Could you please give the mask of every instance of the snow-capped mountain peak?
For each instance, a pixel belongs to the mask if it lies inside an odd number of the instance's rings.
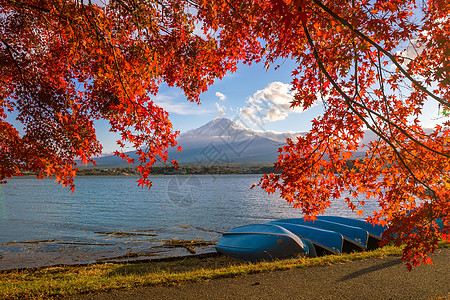
[[[181,153],[175,148],[169,149],[169,157],[176,160],[181,164],[202,165],[206,166],[215,165],[225,165],[237,163],[248,164],[264,164],[276,162],[278,148],[284,144],[287,137],[293,137],[297,133],[290,133],[286,134],[269,131],[255,131],[244,127],[226,118],[217,118],[198,128],[193,129],[181,134],[178,139],[178,143],[183,149]],[[97,166],[112,165],[122,165],[124,164],[119,157],[108,156],[97,159]],[[133,157],[136,157],[134,151],[126,152]]]
[[[225,118],[217,118],[196,129],[190,130],[180,135],[180,139],[205,138],[214,138],[216,137],[223,138],[232,136],[240,139],[245,137],[246,138],[256,135],[254,132],[241,126],[230,120]]]
[[[284,143],[286,140],[286,138],[294,138],[300,135],[302,135],[305,133],[297,132],[293,132],[281,133],[273,131],[266,131],[254,130],[246,128],[226,118],[217,118],[196,129],[190,130],[184,133],[179,137],[182,139],[190,139],[194,138],[199,139],[219,137],[223,138],[228,137],[233,137],[239,139],[247,138],[251,138],[256,136],[272,140],[276,142]]]

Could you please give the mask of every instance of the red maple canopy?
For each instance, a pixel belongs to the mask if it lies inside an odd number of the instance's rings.
[[[425,102],[436,102],[446,116],[449,108],[450,58],[449,1],[355,0],[306,1],[292,0],[187,0],[145,1],[111,0],[106,3],[63,0],[1,0],[0,35],[0,133],[0,181],[27,171],[38,172],[38,177],[55,176],[57,181],[72,188],[76,169],[75,158],[80,157],[86,163],[102,152],[92,122],[99,119],[109,120],[112,131],[121,133],[120,146],[130,142],[138,151],[141,176],[139,185],[152,185],[148,178],[151,165],[158,160],[167,161],[167,148],[176,145],[176,136],[166,112],[152,101],[161,82],[180,87],[190,101],[199,101],[199,96],[216,79],[235,69],[238,62],[252,63],[264,61],[268,68],[280,58],[289,58],[297,61],[297,68],[292,71],[292,82],[296,95],[292,105],[306,109],[321,100],[325,108],[323,115],[313,121],[311,131],[304,137],[289,141],[281,148],[276,167],[282,173],[263,176],[260,186],[270,192],[280,191],[282,197],[311,218],[324,212],[331,202],[350,190],[351,198],[346,198],[349,208],[361,216],[364,203],[368,198],[377,198],[381,208],[367,217],[370,222],[390,225],[383,242],[406,243],[403,257],[408,266],[431,261],[427,254],[436,250],[438,239],[449,240],[450,152],[448,146],[449,132],[448,121],[426,131],[420,119]],[[364,146],[364,155],[356,157],[365,128],[374,132],[379,139]],[[23,134],[7,118],[16,117],[23,126]],[[202,26],[205,33],[201,36],[194,34],[194,26]],[[115,153],[123,158],[133,161],[119,151]]]

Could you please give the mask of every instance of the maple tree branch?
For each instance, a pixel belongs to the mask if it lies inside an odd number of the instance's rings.
[[[7,0],[7,2],[13,6],[22,8],[26,8],[34,10],[37,10],[43,12],[50,12],[50,9],[45,8],[31,4],[17,1],[11,0]]]
[[[114,60],[116,70],[118,75],[118,78],[121,84],[126,96],[131,104],[134,106],[135,114],[136,116],[137,114],[136,104],[132,100],[128,92],[122,77],[118,63],[115,51],[115,48],[109,40],[108,38],[103,35],[99,29],[99,28],[95,21],[95,16],[93,15],[94,20],[91,20],[83,6],[83,12],[86,18],[95,32],[99,41],[105,41],[110,48],[112,52]]]
[[[378,51],[378,56],[377,54],[378,60],[378,66],[376,66],[377,71],[378,73],[381,92],[385,107],[385,112],[387,116],[388,121],[389,120],[391,119],[390,108],[386,95],[384,85],[384,80],[383,76],[381,58],[380,51]],[[401,143],[400,143],[394,135],[392,131],[392,124],[388,122],[390,135],[394,141],[396,145],[397,145],[403,149],[410,155],[416,159],[421,160],[422,160],[422,158],[417,156],[417,155],[410,153],[406,147]],[[397,118],[396,114],[395,113],[393,117]],[[422,172],[423,174],[423,168],[421,168]]]
[[[388,111],[386,111],[388,115],[388,119],[382,115],[371,109],[367,105],[363,105],[353,99],[349,98],[352,103],[367,111],[368,113],[373,114],[388,124],[390,128],[393,126],[408,138],[417,144],[437,154],[445,157],[450,158],[450,155],[444,153],[431,148],[421,142],[415,138],[398,125],[390,120]],[[387,100],[384,92],[382,92],[383,96],[383,100],[387,103]],[[402,146],[397,141],[394,136],[391,135],[399,146]],[[379,82],[383,91],[383,80]],[[385,104],[387,105],[386,109],[388,110],[389,104]],[[379,127],[379,132],[383,131]],[[364,102],[360,96],[361,102]],[[416,134],[421,134],[415,131],[414,131]],[[401,120],[397,120],[404,124]],[[373,120],[374,124],[377,123]],[[382,79],[381,72],[380,74],[381,78]],[[378,67],[374,66],[378,69],[379,71]],[[373,61],[371,62],[376,64]]]
[[[363,105],[347,96],[348,97],[349,101],[370,113],[373,114],[378,117],[389,125],[393,126],[409,139],[415,143],[428,150],[436,154],[443,156],[450,159],[450,155],[444,153],[431,148],[423,143],[416,139],[408,133],[405,130],[382,115],[374,111],[365,105]]]
[[[385,91],[384,84],[383,74],[381,68],[381,58],[380,51],[378,51],[377,54],[378,62],[378,66],[373,62],[378,73],[379,79],[378,81],[380,86],[382,96],[381,97],[384,103],[385,107],[385,112],[387,116],[387,120],[391,120],[390,113],[390,107],[387,100]],[[391,138],[392,138],[397,145],[403,148],[405,148],[399,142],[394,135],[392,131],[392,126],[391,122],[387,122],[388,126]],[[371,61],[372,63],[372,58]],[[402,124],[405,125],[407,124]]]
[[[432,93],[428,89],[423,86],[416,80],[406,71],[392,54],[387,51],[382,47],[360,31],[353,26],[346,20],[335,13],[320,1],[318,0],[311,0],[316,4],[335,19],[345,26],[358,35],[364,40],[369,43],[389,58],[395,65],[405,77],[406,77],[416,86],[422,91],[440,103],[446,106],[450,106],[450,103]]]
[[[20,67],[11,50],[12,50],[17,53],[18,53],[15,49],[10,46],[3,38],[4,37],[0,37],[1,42],[4,44],[7,49],[8,53],[14,64],[18,72],[23,85],[28,92],[29,94],[32,98],[38,104],[40,108],[44,109],[49,115],[53,117],[53,118],[58,124],[62,125],[60,121],[54,116],[50,110],[50,109],[43,105],[42,104],[40,100],[35,96],[33,92],[28,85],[23,75],[22,68]]]
[[[405,126],[407,126],[407,125],[403,120],[399,119],[397,115],[395,113],[391,116],[390,112],[392,109],[387,99],[384,87],[384,80],[382,71],[383,69],[381,66],[380,56],[378,56],[379,62],[378,60],[378,65],[374,62],[372,58],[370,56],[370,61],[376,69],[379,77],[381,78],[377,81],[379,81],[382,94],[382,98],[384,102],[385,108],[385,112],[387,116],[388,117],[382,120],[388,123],[390,129],[391,135],[392,137],[392,130],[391,130],[393,123],[396,127],[396,124],[391,121],[390,122],[391,118],[395,118],[397,122]],[[428,136],[425,134],[417,131],[413,129],[411,129],[414,133],[423,136]],[[411,138],[409,134],[405,135],[409,138]],[[361,97],[360,98],[361,102],[364,102]],[[402,128],[397,126],[397,130]],[[397,142],[398,145],[401,146],[401,144]],[[364,106],[364,109],[366,109],[366,106]]]
[[[233,12],[237,14],[240,19],[244,21],[247,25],[251,25],[250,24],[247,19],[243,17],[237,9],[235,9],[233,5],[227,0],[225,0],[225,1],[230,8],[231,8]]]
[[[194,1],[188,0],[186,0],[184,1],[191,5],[197,9],[201,8],[200,7],[198,3]]]
[[[371,60],[377,70],[379,78],[379,82],[383,101],[385,106],[385,112],[387,116],[387,120],[390,120],[391,118],[390,110],[390,106],[387,99],[385,91],[383,74],[382,69],[383,71],[381,60],[381,54],[379,50],[377,53],[378,62],[378,66],[374,64],[376,63]],[[392,122],[387,122],[391,138],[392,138],[394,143],[401,148],[410,155],[416,159],[421,160],[423,159],[419,157],[418,156],[411,153],[408,150],[395,136],[392,131]],[[421,169],[423,175],[423,168],[419,168]],[[397,118],[397,117],[394,113],[394,117]],[[380,131],[381,133],[381,129],[377,126]],[[402,122],[400,123],[404,123],[400,120],[396,120]],[[359,99],[363,102],[361,98]],[[377,124],[374,122],[373,120],[374,124]]]
[[[305,24],[302,24],[308,43],[312,50],[315,58],[318,64],[319,68],[324,74],[329,81],[344,99],[348,106],[364,123],[368,128],[382,139],[389,145],[396,155],[397,158],[400,162],[405,168],[415,181],[421,184],[433,192],[433,195],[436,195],[433,189],[427,184],[418,178],[406,163],[401,155],[396,148],[389,139],[388,139],[369,124],[366,119],[362,116],[360,112],[355,109],[352,104],[356,104],[361,107],[361,105],[350,98],[339,86],[331,76],[323,64],[314,45],[312,38]]]
[[[126,10],[131,13],[134,13],[134,9],[135,11],[134,7],[132,8],[131,8],[125,3],[123,2],[125,1],[120,0],[116,0],[119,4],[121,6],[125,8],[125,10]]]

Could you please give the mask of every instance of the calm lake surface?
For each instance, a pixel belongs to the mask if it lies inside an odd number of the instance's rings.
[[[187,176],[152,176],[153,185],[150,190],[137,187],[136,176],[92,176],[78,177],[74,194],[49,179],[39,180],[33,177],[13,178],[5,185],[0,187],[0,269],[20,268],[59,264],[85,263],[103,261],[129,259],[144,259],[186,255],[190,253],[184,248],[165,245],[166,240],[190,240],[217,241],[223,233],[234,227],[254,223],[262,223],[282,218],[301,217],[300,212],[295,210],[277,195],[268,195],[260,188],[249,189],[253,183],[258,182],[261,175],[205,175]],[[346,207],[344,200],[340,199],[326,213],[330,215],[354,216]],[[196,247],[196,253],[214,252],[213,246]],[[374,200],[366,204],[365,211],[370,212],[378,206]]]

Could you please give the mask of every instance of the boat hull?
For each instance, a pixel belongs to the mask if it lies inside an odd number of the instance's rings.
[[[386,227],[378,225],[373,225],[361,220],[335,216],[319,216],[315,222],[306,221],[301,218],[282,219],[268,223],[248,225],[237,227],[224,234],[217,244],[215,249],[219,252],[232,257],[252,262],[285,258],[297,256],[303,256],[314,257],[334,253],[358,251],[377,248],[382,235]]]
[[[337,216],[317,216],[318,220],[330,221],[342,224],[361,228],[365,230],[369,233],[369,236],[367,244],[367,249],[371,250],[379,247],[379,243],[382,237],[383,232],[387,229],[387,226],[378,225],[374,225],[361,220],[343,217]]]
[[[224,234],[215,247],[217,251],[228,256],[252,262],[268,260],[266,261],[303,255],[308,255],[310,251],[307,245],[298,237],[282,227],[272,224],[255,224],[237,227]]]
[[[291,218],[278,220],[275,222],[289,223],[301,225],[322,229],[333,231],[340,233],[345,239],[343,252],[350,252],[353,250],[363,250],[367,249],[369,237],[369,233],[364,229],[361,228],[334,222],[323,220],[308,221],[303,218]]]
[[[337,216],[318,216],[317,219],[320,220],[329,221],[342,224],[361,228],[367,231],[368,231],[368,233],[381,239],[383,233],[387,228],[387,226],[375,225],[368,223],[365,221],[356,219],[348,218]]]
[[[313,243],[316,247],[320,247],[332,253],[342,253],[343,248],[344,240],[343,236],[339,233],[333,231],[322,229],[312,227],[298,224],[289,223],[278,221],[273,221],[268,224],[275,224],[284,228],[301,238],[307,239]]]

